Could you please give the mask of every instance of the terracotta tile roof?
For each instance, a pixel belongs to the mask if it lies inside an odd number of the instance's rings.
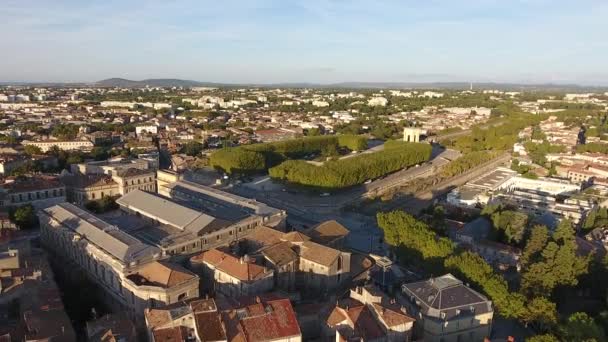
[[[11,182],[3,184],[2,186],[7,192],[11,193],[15,193],[31,191],[58,188],[64,187],[63,186],[57,177],[41,175],[42,176],[36,176],[28,177],[25,179],[18,178]]]
[[[208,312],[200,313],[195,314],[195,322],[199,336],[202,342],[211,341],[222,341],[227,339],[226,330],[223,323],[221,319],[221,315],[216,311],[212,312]]]
[[[291,337],[301,336],[299,325],[294,311],[288,299],[277,299],[266,301],[262,300],[258,303],[224,313],[225,320],[233,321],[227,325],[229,340],[236,341],[244,339],[250,342],[257,342],[284,339]]]
[[[372,303],[375,310],[379,315],[388,327],[392,327],[412,322],[415,322],[415,319],[401,312],[391,308],[388,308],[378,303]]]
[[[179,326],[181,327],[168,328],[155,330],[153,331],[154,341],[157,342],[181,342],[185,341],[188,336],[187,328],[183,326]]]
[[[297,260],[299,255],[292,250],[290,242],[282,242],[269,247],[262,250],[262,254],[274,264],[278,266],[281,266]]]
[[[307,241],[311,240],[309,239],[311,238],[301,232],[295,231],[293,231],[283,235],[281,239],[285,241],[287,241],[295,243],[299,243]]]
[[[197,277],[197,276],[179,265],[170,264],[160,261],[155,261],[147,264],[136,271],[137,272],[126,277],[140,285],[146,285],[159,286],[165,288],[169,288],[188,281]]]
[[[341,224],[334,220],[333,220],[323,222],[307,231],[307,234],[316,242],[323,244],[328,244],[336,240],[345,237],[351,232]]]
[[[333,264],[337,260],[341,253],[340,251],[335,249],[331,248],[312,242],[308,241],[303,243],[300,250],[300,257],[324,266],[329,266]]]
[[[151,329],[158,327],[171,322],[171,318],[170,314],[168,310],[158,309],[145,309],[145,315],[147,322],[147,326]]]
[[[385,336],[385,332],[376,320],[368,307],[357,301],[350,299],[349,298],[347,306],[346,302],[341,302],[334,310],[328,319],[327,323],[334,326],[344,321],[344,319],[340,320],[340,316],[347,318],[347,325],[349,325],[352,330],[346,330],[340,331],[341,335],[348,340],[355,337],[358,337],[365,341],[367,341],[379,339]],[[332,321],[333,324],[330,324],[330,317]],[[338,311],[340,315],[333,312]]]
[[[191,258],[191,262],[198,263],[206,263],[227,274],[242,281],[253,281],[264,278],[272,271],[251,262],[246,262],[241,259],[227,253],[215,249],[211,249]]]
[[[111,176],[98,174],[93,174],[89,175],[78,175],[66,176],[62,178],[63,183],[70,187],[77,188],[84,188],[104,186],[118,186],[118,184],[113,180]]]
[[[284,233],[269,227],[261,226],[255,229],[254,231],[247,235],[245,239],[248,240],[254,241],[263,245],[272,245],[280,242],[282,237],[283,237]]]

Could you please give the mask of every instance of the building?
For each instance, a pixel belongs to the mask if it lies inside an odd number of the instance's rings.
[[[369,99],[367,103],[368,106],[385,106],[388,104],[388,100],[386,98],[382,97],[374,97],[370,99]]]
[[[310,294],[314,293],[321,294],[334,290],[350,279],[350,253],[329,247],[310,241],[310,237],[298,232],[284,233],[268,227],[260,227],[242,239],[242,254],[246,254],[260,264],[273,269],[275,278],[275,288],[287,291],[301,290]]]
[[[87,202],[101,199],[106,196],[111,197],[117,196],[120,194],[119,189],[120,187],[118,183],[110,176],[102,174],[90,174],[86,175],[80,174],[62,176],[62,182],[66,185],[67,191],[67,200],[70,202],[81,206],[86,204]]]
[[[64,310],[60,291],[55,282],[53,273],[47,260],[46,254],[41,250],[29,247],[29,239],[25,248],[13,249],[3,249],[0,254],[0,340],[7,341],[75,341],[76,337],[70,319]]]
[[[264,223],[264,217],[242,211],[238,207],[214,205],[203,208],[191,205],[193,201],[176,201],[172,199],[138,190],[134,190],[119,198],[116,202],[127,217],[123,224],[118,223],[118,225],[138,236],[161,249],[164,255],[190,254],[229,244],[248,234],[255,228]]]
[[[224,219],[229,220],[245,216],[255,216],[261,218],[261,224],[279,229],[284,229],[287,215],[285,211],[274,208],[253,199],[246,198],[196,183],[180,179],[178,175],[172,173],[159,171],[157,174],[157,190],[159,194],[167,197],[177,202],[184,202],[193,205],[196,209],[208,214]]]
[[[145,314],[148,331],[149,340],[154,342],[183,341],[201,342],[206,341],[281,342],[300,342],[302,338],[295,312],[289,300],[275,295],[244,297],[226,302],[222,308],[212,299],[200,299],[190,300],[161,308],[146,310]]]
[[[389,299],[383,292],[373,285],[367,285],[350,290],[350,297],[337,302],[326,321],[326,336],[330,339],[335,336],[335,342],[348,341],[407,342],[412,340],[412,335],[415,319],[407,315],[404,308],[393,299]]]
[[[144,309],[173,303],[199,296],[199,278],[194,274],[179,266],[161,260],[161,251],[156,247],[148,245],[101,219],[69,203],[61,203],[38,212],[41,229],[41,242],[73,266],[78,267],[96,284],[103,290],[107,305],[117,311],[123,311],[138,324],[143,324],[142,316]]]
[[[202,275],[203,282],[206,282],[206,289],[213,293],[219,293],[225,296],[233,298],[242,296],[257,295],[269,292],[274,289],[274,270],[257,264],[249,256],[237,257],[227,252],[215,249],[211,249],[191,258],[190,263],[193,269]]]
[[[5,182],[0,190],[0,207],[22,206],[30,204],[36,207],[42,207],[66,201],[66,187],[61,183],[57,177],[51,176],[37,175],[24,178],[18,178],[11,180]]]
[[[0,175],[5,175],[10,174],[14,170],[26,164],[30,160],[23,155],[13,154],[2,154],[0,157]]]
[[[43,153],[45,153],[55,146],[60,149],[68,151],[73,150],[83,150],[87,151],[93,149],[94,145],[91,141],[87,140],[75,140],[63,141],[57,140],[35,141],[26,141],[21,142],[25,146],[31,145],[40,148]]]
[[[118,192],[121,196],[135,190],[138,190],[156,193],[156,173],[154,170],[133,168],[116,170],[112,178],[118,185]]]
[[[156,169],[151,167],[149,161],[141,159],[133,159],[116,158],[102,161],[90,161],[77,164],[71,164],[70,169],[71,173],[75,174],[78,173],[87,175],[90,174],[99,174],[114,175],[132,169],[146,170],[150,169],[154,170]]]
[[[447,274],[440,277],[402,285],[402,294],[405,298],[404,304],[407,310],[416,320],[414,338],[435,342],[482,341],[491,335],[493,314],[492,302],[482,295],[465,285],[451,274]]]
[[[313,241],[322,245],[340,249],[344,246],[344,241],[350,232],[348,229],[338,222],[334,220],[330,220],[321,223],[311,228],[304,233],[310,237]]]
[[[135,128],[137,136],[144,134],[154,134],[154,135],[158,134],[158,126],[154,125],[139,125]]]

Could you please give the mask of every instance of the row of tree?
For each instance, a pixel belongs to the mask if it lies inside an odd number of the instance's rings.
[[[346,135],[330,135],[326,136],[313,136],[296,139],[267,143],[255,144],[223,149],[214,152],[210,157],[210,165],[214,167],[230,174],[237,173],[253,173],[265,170],[287,160],[302,158],[308,155],[331,150],[336,150],[341,147],[353,151],[359,151],[367,148],[367,140],[364,136]]]
[[[536,341],[576,340],[581,341],[586,339],[568,339],[576,333],[574,326],[582,322],[593,328],[588,332],[578,332],[579,336],[604,337],[602,329],[585,314],[577,313],[569,318],[558,328],[557,306],[552,300],[558,287],[577,285],[580,278],[588,271],[589,258],[576,255],[575,232],[569,220],[563,220],[551,236],[545,226],[536,226],[532,228],[522,254],[523,279],[520,291],[511,291],[506,281],[480,256],[472,252],[459,250],[449,239],[437,236],[431,227],[404,212],[396,211],[377,215],[378,225],[384,232],[385,240],[402,259],[422,266],[428,271],[433,273],[452,272],[489,296],[494,303],[499,314],[504,317],[517,319],[543,333],[551,332],[540,337]]]
[[[378,178],[403,168],[409,167],[429,160],[432,148],[430,144],[416,143],[404,143],[403,149],[392,148],[369,154],[363,154],[353,157],[325,162],[321,167],[299,160],[289,160],[268,170],[270,176],[276,179],[285,180],[289,182],[324,189],[339,189],[363,183],[368,180]]]

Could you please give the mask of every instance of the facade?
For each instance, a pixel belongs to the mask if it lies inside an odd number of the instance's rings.
[[[156,193],[156,172],[153,170],[131,168],[124,170],[116,171],[112,178],[118,185],[118,192],[121,196],[135,190],[138,190]]]
[[[447,274],[440,277],[402,285],[402,294],[405,299],[403,303],[408,311],[417,321],[413,338],[421,339],[425,341],[438,342],[482,341],[491,335],[493,314],[492,302],[482,295],[465,285],[451,274]]]
[[[23,146],[32,145],[40,148],[43,153],[48,152],[53,146],[57,146],[59,149],[68,151],[71,150],[90,150],[95,146],[92,142],[88,140],[80,140],[60,141],[49,140],[47,141],[22,141]]]
[[[408,342],[412,340],[413,327],[415,319],[407,315],[404,308],[393,299],[389,299],[385,294],[373,285],[368,285],[350,290],[350,297],[337,302],[326,321],[325,334],[328,340],[335,338],[335,342],[346,341]]]
[[[258,342],[300,342],[302,338],[296,315],[289,300],[276,296],[256,296],[230,300],[224,307],[220,308],[213,299],[194,299],[159,308],[146,310],[145,314],[149,341],[188,341],[195,342],[212,341],[216,342],[229,341]]]
[[[42,207],[66,201],[66,187],[61,183],[57,177],[49,176],[32,176],[25,179],[17,179],[3,184],[0,194],[0,207],[20,206],[30,204],[36,207]]]
[[[111,197],[119,195],[119,185],[111,176],[100,174],[92,174],[88,175],[77,174],[69,176],[63,176],[62,181],[66,184],[67,192],[67,200],[81,206],[85,204],[89,201],[99,200],[107,196]]]
[[[62,203],[39,211],[38,215],[40,222],[42,243],[65,260],[84,271],[86,275],[104,291],[104,298],[108,306],[118,311],[123,311],[138,324],[142,324],[144,309],[173,303],[198,296],[199,277],[179,266],[160,260],[161,252],[158,248],[146,244],[95,216],[69,203]]]

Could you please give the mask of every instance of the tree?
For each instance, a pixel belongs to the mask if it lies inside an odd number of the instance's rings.
[[[187,154],[185,155],[194,156],[199,156],[201,153],[203,149],[203,145],[201,143],[194,141],[190,141],[183,146],[181,152]]]
[[[495,273],[492,267],[483,260],[478,254],[468,251],[459,254],[451,256],[445,260],[444,264],[446,268],[451,270],[457,274],[461,275],[480,288],[492,299],[501,315],[507,318],[515,318],[526,317],[525,297],[517,293],[513,293],[509,292],[506,281],[499,275]]]
[[[38,219],[32,206],[28,204],[20,207],[16,208],[12,214],[12,218],[16,225],[21,229],[31,229],[38,225]]]
[[[437,266],[432,263],[453,253],[454,245],[448,238],[438,238],[431,228],[425,223],[414,218],[413,216],[402,211],[395,211],[386,213],[377,213],[377,220],[379,227],[384,231],[384,240],[396,250],[403,257],[415,258],[422,262],[429,261],[428,268],[433,268]]]
[[[24,148],[24,153],[29,156],[39,155],[42,154],[42,150],[37,146],[33,145],[26,145]]]
[[[561,330],[561,336],[564,341],[575,342],[605,341],[606,337],[605,333],[601,327],[595,323],[595,321],[585,313],[581,312],[577,312],[569,316],[565,324]]]
[[[518,244],[522,241],[525,233],[528,220],[528,216],[524,213],[508,210],[503,211],[499,211],[492,214],[491,217],[494,226],[505,238],[506,242]]]
[[[575,240],[574,230],[570,221],[565,219],[560,222],[553,235],[550,242],[548,242],[541,253],[538,261],[530,265],[522,276],[522,291],[540,295],[544,295],[552,293],[553,289],[558,286],[576,286],[578,283],[578,277],[587,273],[590,257],[584,257],[576,255],[577,247]]]
[[[520,265],[525,268],[529,263],[535,261],[539,254],[545,247],[549,239],[549,235],[547,227],[542,225],[535,225],[531,230],[531,234],[527,241],[522,253],[520,260]]]
[[[558,338],[555,336],[551,334],[545,334],[541,335],[537,335],[526,338],[526,342],[560,342]]]
[[[544,297],[536,297],[527,303],[527,307],[521,320],[527,324],[534,323],[540,331],[546,331],[547,328],[557,323],[558,316],[557,313],[556,304]]]

